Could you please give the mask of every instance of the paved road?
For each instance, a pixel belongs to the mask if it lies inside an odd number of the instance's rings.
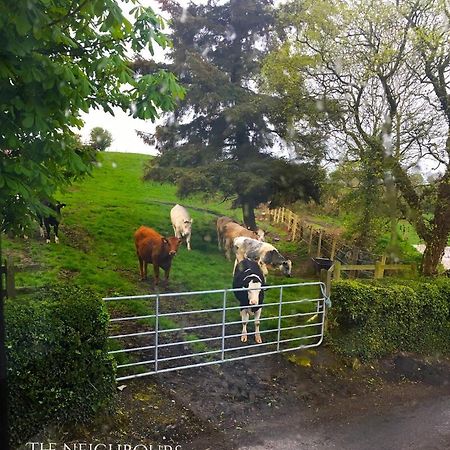
[[[240,450],[333,450],[439,450],[450,449],[450,395],[438,398],[428,399],[415,404],[399,405],[382,412],[364,414],[352,417],[348,420],[329,420],[325,417],[319,422],[303,422],[285,424],[277,423],[257,425],[251,434],[253,442],[247,442],[239,447]]]

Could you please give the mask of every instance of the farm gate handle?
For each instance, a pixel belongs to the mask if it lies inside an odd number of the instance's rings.
[[[259,321],[278,319],[277,329],[261,330],[260,334],[277,332],[276,340],[269,342],[226,348],[226,339],[240,337],[242,333],[226,335],[226,325],[242,324],[242,320],[226,322],[226,312],[230,310],[241,310],[240,306],[226,306],[228,292],[252,290],[248,288],[244,288],[155,294],[136,296],[109,297],[103,298],[104,301],[142,300],[155,299],[155,314],[122,317],[110,319],[111,323],[133,320],[155,319],[155,330],[109,336],[109,339],[120,339],[139,336],[154,336],[154,345],[113,350],[109,354],[125,353],[149,350],[155,351],[153,359],[116,365],[118,369],[149,364],[154,364],[154,370],[125,376],[117,377],[116,381],[121,381],[153,374],[209,365],[290,351],[319,346],[323,340],[326,307],[329,303],[324,282],[310,282],[282,285],[265,286],[264,290],[275,289],[280,289],[279,302],[263,304],[263,308],[278,305],[278,316],[264,317]],[[223,293],[223,303],[222,307],[190,311],[181,311],[164,313],[160,313],[160,304],[161,298],[180,296],[190,296]],[[222,312],[222,322],[165,329],[160,329],[160,318],[215,312]],[[160,343],[160,335],[166,333],[201,329],[221,326],[221,336],[164,343]],[[221,340],[221,347],[217,350],[211,350],[160,358],[159,353],[160,349],[180,345],[190,345],[195,343],[216,341]],[[295,300],[283,302],[283,290],[302,286],[319,286],[321,294],[321,298]],[[220,359],[159,369],[160,362],[171,361],[177,361],[187,358],[192,358],[220,353]],[[282,305],[305,303],[317,303],[317,307],[312,312],[298,312],[294,314],[282,315]],[[281,339],[281,331],[285,330],[300,329],[320,326],[320,333],[286,339]],[[226,358],[226,352],[241,350],[276,344],[276,349],[259,353]],[[306,324],[285,327],[281,327],[281,319],[292,317],[305,317],[310,316],[310,320],[320,317],[320,321]],[[304,339],[319,338],[318,342],[296,346],[291,348],[280,348],[280,344]],[[255,335],[255,332],[250,332],[246,335]]]

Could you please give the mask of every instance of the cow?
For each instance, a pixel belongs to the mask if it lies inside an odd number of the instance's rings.
[[[243,237],[236,237],[233,242],[233,249],[236,256],[235,265],[235,269],[239,262],[246,258],[257,261],[260,266],[264,275],[267,276],[268,272],[268,266],[279,268],[283,275],[290,277],[292,269],[292,262],[284,257],[273,245],[254,239]]]
[[[48,213],[44,212],[36,214],[38,219],[40,228],[40,235],[42,238],[46,237],[46,243],[50,243],[50,238],[51,226],[53,229],[54,235],[54,239],[55,243],[59,243],[58,231],[61,217],[61,209],[67,205],[64,203],[60,203],[59,201],[53,202],[49,200],[44,200],[40,203],[48,210]]]
[[[156,287],[159,283],[159,268],[161,267],[165,272],[165,285],[168,286],[168,281],[173,257],[176,255],[179,246],[181,242],[181,238],[173,237],[165,238],[152,228],[141,226],[134,234],[135,246],[139,262],[141,281],[147,280],[147,263],[153,264],[154,274],[153,286]]]
[[[225,225],[230,222],[236,223],[234,220],[226,216],[223,216],[218,218],[216,224],[217,233],[218,247],[220,251],[223,247],[224,243],[224,239]]]
[[[264,231],[260,230],[256,232],[248,229],[234,222],[229,222],[224,225],[223,239],[223,243],[226,256],[228,260],[231,260],[234,239],[238,237],[245,237],[254,239],[260,241],[264,241]]]
[[[187,248],[190,252],[191,248],[190,242],[191,238],[192,225],[193,221],[190,216],[187,210],[182,206],[177,204],[170,210],[170,216],[175,236],[178,238],[183,238],[186,240]]]
[[[247,342],[247,326],[250,315],[255,315],[255,340],[258,344],[262,343],[259,326],[260,324],[260,319],[264,297],[264,292],[263,287],[265,284],[265,278],[260,267],[257,262],[246,258],[239,262],[236,268],[233,279],[233,288],[249,288],[249,290],[233,291],[235,296],[239,302],[241,307],[240,313],[242,320],[242,327],[241,342]]]

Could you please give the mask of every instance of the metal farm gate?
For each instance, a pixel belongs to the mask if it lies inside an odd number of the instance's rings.
[[[265,298],[260,321],[260,332],[263,343],[255,343],[254,321],[251,317],[247,327],[248,342],[241,342],[242,323],[239,304],[232,291],[245,290],[249,288],[153,294],[149,295],[103,298],[112,307],[110,323],[110,353],[116,358],[118,372],[117,381],[188,368],[197,367],[319,346],[323,339],[326,303],[325,284],[320,282],[265,286]],[[133,314],[120,317],[125,311]]]

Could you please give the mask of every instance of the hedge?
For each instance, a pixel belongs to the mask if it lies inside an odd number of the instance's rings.
[[[368,359],[384,356],[399,351],[407,351],[425,353],[450,352],[450,279],[443,279],[415,281],[387,278],[382,280],[359,281],[349,280],[334,282],[332,288],[332,306],[329,313],[329,338],[336,349],[345,355]]]
[[[23,442],[50,424],[55,425],[85,423],[95,416],[98,412],[111,406],[115,393],[115,376],[113,362],[107,353],[107,333],[108,315],[101,299],[91,290],[73,286],[59,286],[43,289],[29,300],[8,300],[5,307],[6,317],[6,335],[8,370],[10,435],[12,445]]]

